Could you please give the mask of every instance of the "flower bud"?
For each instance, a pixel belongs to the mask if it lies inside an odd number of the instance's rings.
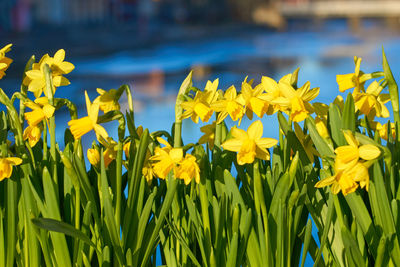
[[[98,150],[96,149],[91,148],[87,150],[87,156],[90,163],[94,166],[98,166],[98,165],[100,161],[100,154]]]

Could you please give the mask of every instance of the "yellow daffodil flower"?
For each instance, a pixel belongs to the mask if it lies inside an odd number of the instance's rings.
[[[188,154],[187,153],[185,157],[182,161],[176,171],[176,178],[184,180],[185,184],[187,185],[194,179],[197,184],[201,183],[200,182],[200,170],[198,164],[196,163],[196,159],[197,158],[192,155]]]
[[[310,83],[306,82],[302,87],[296,90],[289,83],[283,82],[279,85],[283,97],[279,97],[270,102],[287,108],[290,112],[290,119],[295,122],[299,122],[305,120],[310,113],[314,112],[312,105],[308,102],[316,98],[319,93],[319,88],[310,89]]]
[[[28,91],[33,92],[36,98],[40,97],[43,91],[47,97],[47,93],[45,89],[46,85],[44,66],[46,64],[50,66],[52,76],[53,86],[53,95],[57,87],[69,85],[70,84],[69,80],[62,75],[70,73],[74,69],[74,65],[69,62],[64,62],[65,56],[65,52],[62,48],[55,53],[54,57],[51,57],[47,54],[42,57],[39,63],[33,63],[32,70],[26,71],[26,76],[23,82],[24,85],[28,86]]]
[[[199,116],[203,123],[208,121],[214,112],[210,105],[217,100],[218,96],[216,92],[218,86],[219,80],[217,79],[213,82],[208,81],[204,91],[198,91],[194,98],[182,103],[181,106],[185,111],[182,115],[181,119],[185,119],[191,117],[193,122],[198,123]]]
[[[152,180],[155,175],[152,163],[150,161],[151,156],[150,151],[147,151],[144,163],[142,170],[142,174],[145,178],[149,185],[150,183],[151,185]]]
[[[211,106],[214,111],[219,112],[217,120],[218,124],[222,122],[229,114],[233,121],[236,121],[242,118],[244,114],[244,108],[245,102],[241,94],[238,95],[234,86],[230,86],[223,95],[223,99],[215,101]]]
[[[36,98],[34,102],[30,101],[27,101],[23,104],[33,110],[31,112],[27,112],[24,114],[25,118],[30,126],[34,126],[38,124],[45,119],[48,119],[53,116],[55,109],[55,108],[48,103],[48,99],[46,97],[42,97],[40,98]]]
[[[373,127],[373,123],[371,123],[371,127],[377,131],[382,139],[387,140],[388,140],[388,123],[382,125],[382,124],[378,122],[377,121]],[[393,138],[397,137],[396,136],[395,124],[394,123],[390,123],[390,130]]]
[[[212,150],[214,146],[215,134],[216,127],[216,123],[215,121],[211,124],[200,127],[200,131],[204,133],[204,135],[200,137],[199,141],[199,144],[203,144],[208,143],[210,149]]]
[[[287,74],[280,79],[278,83],[276,81],[269,77],[265,76],[262,77],[261,82],[262,85],[267,94],[265,97],[268,102],[270,102],[270,104],[267,113],[268,114],[270,115],[278,111],[286,112],[288,111],[288,107],[286,106],[282,106],[278,104],[273,104],[273,101],[278,98],[283,96],[281,92],[280,85],[283,83],[290,83],[291,78],[293,74]]]
[[[10,178],[12,174],[12,166],[19,165],[22,163],[22,159],[21,159],[17,157],[7,157],[5,158],[0,158],[0,181],[4,180],[6,178]]]
[[[355,67],[355,69],[354,73],[345,74],[336,76],[336,80],[339,86],[339,92],[343,92],[354,87],[356,92],[363,91],[363,86],[366,80],[366,76],[364,76],[362,71],[360,71],[360,67],[362,59],[358,57],[354,57]]]
[[[23,139],[26,140],[28,139],[29,145],[32,147],[34,147],[40,139],[41,138],[42,128],[37,125],[32,125],[34,126],[28,125],[28,127],[24,130],[23,135]]]
[[[119,99],[123,91],[121,90],[112,89],[108,91],[102,90],[104,89],[97,88],[97,93],[98,91],[99,95],[93,102],[94,103],[99,103],[100,109],[101,110],[105,113],[115,110],[120,110],[120,106],[118,102]]]
[[[152,167],[156,176],[162,179],[165,179],[172,169],[176,175],[177,165],[183,158],[183,152],[182,148],[172,148],[170,144],[162,138],[158,137],[157,141],[166,146],[162,148],[156,146],[154,154],[149,160],[154,161]]]
[[[130,149],[131,143],[130,141],[126,143],[123,145],[123,148],[126,158],[129,158],[130,156]]]
[[[100,161],[100,154],[98,150],[98,149],[93,148],[89,148],[87,151],[87,157],[92,166],[98,166]]]
[[[356,165],[360,158],[364,160],[372,160],[377,158],[381,153],[378,147],[370,144],[364,145],[359,146],[359,142],[354,138],[353,134],[349,131],[344,131],[344,136],[348,144],[347,146],[341,146],[335,149],[336,158],[335,163],[335,167],[337,170],[341,170],[353,167]]]
[[[320,181],[315,184],[315,187],[320,188],[327,186],[332,185],[331,190],[333,194],[338,194],[341,190],[344,196],[345,195],[346,195],[353,192],[358,188],[358,184],[353,180],[353,178],[350,173],[343,170],[339,170],[332,176],[324,179]]]
[[[12,44],[9,44],[7,45],[1,49],[0,50],[0,79],[2,79],[5,75],[5,71],[8,69],[9,65],[14,61],[4,55],[11,50],[11,48]]]
[[[264,92],[264,87],[261,83],[254,88],[254,90],[249,82],[247,82],[247,76],[246,78],[242,83],[241,90],[245,103],[245,113],[247,117],[252,121],[253,115],[254,112],[258,117],[262,118],[262,116],[266,113],[267,113],[269,107],[269,103],[266,100],[266,96],[267,96]]]
[[[98,115],[99,109],[99,104],[97,103],[92,104],[90,100],[86,91],[85,92],[85,96],[88,116],[82,118],[69,121],[68,124],[75,139],[77,139],[92,130],[94,130],[98,139],[102,138],[107,139],[108,135],[105,129],[101,125],[97,124]]]
[[[244,165],[246,163],[252,163],[256,157],[263,160],[270,160],[270,155],[267,149],[268,148],[272,147],[278,143],[277,139],[269,138],[262,138],[263,126],[260,120],[257,120],[250,125],[247,132],[241,129],[235,127],[231,129],[231,133],[233,138],[226,141],[221,146],[226,150],[238,152],[237,156],[237,160],[240,165]]]
[[[390,114],[387,108],[384,104],[390,100],[390,94],[381,94],[383,87],[378,84],[380,83],[373,81],[368,87],[365,93],[359,93],[353,94],[355,102],[356,109],[362,111],[360,112],[368,116],[372,109],[375,111],[376,116],[386,118],[390,116]]]
[[[318,188],[332,185],[331,189],[334,194],[338,194],[341,190],[344,196],[355,191],[358,187],[365,188],[368,192],[369,188],[369,177],[367,163],[369,161],[377,158],[381,153],[378,147],[368,144],[359,146],[359,144],[350,131],[344,131],[344,135],[346,140],[349,145],[338,147],[335,151],[336,156],[334,168],[335,172],[335,175],[324,179],[314,185]]]

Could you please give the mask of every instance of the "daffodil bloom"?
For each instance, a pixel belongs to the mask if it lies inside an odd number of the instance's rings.
[[[116,159],[117,151],[115,150],[115,146],[110,146],[103,152],[104,162],[106,168],[108,167],[110,163]]]
[[[42,129],[37,125],[32,125],[34,126],[29,125],[28,126],[24,131],[23,135],[23,139],[26,140],[28,139],[29,145],[32,147],[34,147],[40,139],[41,137]]]
[[[383,87],[378,84],[380,83],[373,81],[368,87],[365,93],[357,93],[353,94],[355,102],[356,109],[362,111],[360,112],[368,116],[372,109],[375,111],[376,116],[386,118],[390,116],[389,112],[385,105],[390,99],[390,94],[381,94]]]
[[[358,92],[363,90],[363,86],[366,80],[367,80],[366,77],[360,69],[360,67],[362,59],[358,57],[354,57],[355,66],[355,70],[354,73],[345,74],[336,76],[336,80],[339,86],[339,92],[343,92],[349,89],[354,88]]]
[[[48,99],[46,97],[42,97],[41,98],[37,98],[34,102],[30,101],[25,101],[24,105],[33,110],[30,112],[25,112],[24,116],[30,126],[34,126],[38,124],[45,119],[48,119],[53,116],[55,109],[55,108],[48,103]]]
[[[388,123],[382,125],[381,123],[377,122],[373,123],[371,123],[371,127],[377,131],[382,139],[387,140],[388,140]],[[391,132],[393,139],[396,135],[395,125],[394,123],[390,123],[390,129],[389,131]]]
[[[74,69],[74,65],[69,62],[64,61],[65,56],[65,52],[62,48],[55,53],[54,57],[50,57],[48,54],[44,55],[39,62],[32,65],[32,70],[26,71],[26,76],[23,82],[24,85],[28,86],[28,91],[33,92],[36,98],[40,97],[43,91],[47,97],[47,93],[45,89],[46,85],[46,81],[45,77],[44,66],[46,64],[50,66],[52,76],[53,86],[52,90],[54,94],[57,87],[69,85],[70,84],[69,80],[62,75],[70,73]]]
[[[177,164],[180,163],[183,158],[183,152],[182,148],[172,148],[170,144],[162,138],[158,137],[157,139],[160,143],[166,146],[162,148],[156,146],[154,155],[149,159],[154,162],[152,167],[156,176],[162,179],[165,179],[169,173],[173,170],[175,175],[177,168]]]
[[[279,86],[283,97],[279,97],[270,102],[279,105],[286,107],[290,110],[290,119],[295,122],[299,122],[305,120],[310,113],[314,112],[312,105],[308,102],[316,98],[319,93],[319,88],[310,89],[310,83],[306,82],[302,87],[296,90],[289,83],[283,82]]]
[[[199,144],[203,144],[208,143],[210,149],[212,150],[214,146],[215,134],[216,127],[216,123],[215,121],[211,124],[200,127],[200,131],[204,133],[204,135],[200,137],[199,141]]]
[[[11,50],[11,48],[12,44],[9,44],[7,45],[1,49],[0,50],[0,79],[1,79],[5,76],[5,72],[8,68],[10,64],[11,64],[13,60],[5,56],[5,54]]]
[[[93,148],[89,148],[87,151],[87,157],[92,166],[98,166],[98,165],[100,161],[100,154],[98,150],[98,149]]]
[[[266,100],[266,96],[267,96],[264,92],[264,88],[262,84],[257,85],[254,89],[253,89],[251,85],[247,80],[247,76],[246,78],[242,83],[241,90],[245,103],[245,113],[247,117],[251,120],[253,117],[253,113],[255,113],[258,117],[262,118],[262,116],[266,113],[267,113],[269,107],[269,103]]]
[[[185,157],[182,161],[176,171],[176,178],[181,179],[183,179],[186,185],[187,185],[194,179],[197,184],[200,183],[200,170],[198,164],[196,163],[196,159],[197,158],[192,155],[188,154],[187,153]]]
[[[268,148],[272,147],[278,143],[277,139],[269,138],[262,138],[263,128],[261,121],[257,120],[250,125],[247,131],[233,127],[231,131],[233,138],[226,141],[221,146],[226,150],[238,152],[237,156],[237,160],[239,165],[243,165],[247,163],[252,163],[256,157],[263,160],[270,160],[270,155],[267,149]]]
[[[262,85],[267,94],[265,98],[270,104],[267,113],[268,114],[270,115],[278,111],[286,112],[288,111],[288,107],[286,106],[282,106],[278,104],[273,104],[273,100],[283,96],[281,92],[280,85],[283,83],[290,83],[291,78],[293,74],[287,74],[280,79],[278,83],[276,81],[269,77],[265,76],[262,77],[261,82]]]
[[[97,93],[98,91],[99,95],[93,102],[94,103],[99,103],[100,109],[101,110],[105,113],[115,110],[120,110],[120,106],[118,102],[119,99],[123,91],[121,90],[112,89],[108,91],[102,90],[104,89],[97,88]]]
[[[359,182],[359,184],[361,188],[365,188],[368,192],[369,188],[369,175],[367,166],[364,163],[358,162],[353,168],[349,170],[349,175],[352,176],[353,180],[357,182]]]
[[[339,170],[332,176],[324,179],[320,181],[315,184],[315,187],[320,188],[327,186],[332,185],[331,190],[333,194],[338,194],[341,190],[344,196],[355,191],[358,187],[359,186],[354,180],[350,173],[343,170]]]
[[[377,158],[381,153],[378,147],[368,144],[359,146],[359,142],[354,137],[350,131],[344,131],[344,135],[346,140],[349,145],[338,147],[335,151],[336,156],[334,168],[335,172],[335,175],[324,179],[315,184],[315,187],[322,187],[332,185],[331,190],[335,195],[341,191],[345,195],[355,191],[358,187],[365,188],[368,192],[369,186],[369,177],[367,163],[369,161]]]
[[[342,170],[353,167],[357,164],[360,158],[364,160],[372,160],[377,158],[381,153],[380,149],[375,146],[370,144],[364,145],[359,146],[359,142],[354,138],[353,134],[349,131],[344,131],[344,135],[346,140],[348,144],[347,146],[341,146],[335,149],[336,158],[335,163],[335,168],[338,170]]]
[[[65,59],[65,50],[63,49],[59,49],[54,55],[54,57],[46,57],[44,63],[48,64],[52,71],[53,76],[58,76],[70,73],[75,67],[72,63],[64,61]]]
[[[210,118],[214,112],[210,105],[215,102],[218,97],[216,90],[218,86],[218,78],[213,82],[208,81],[204,91],[197,91],[195,97],[181,104],[182,108],[185,110],[182,115],[181,119],[185,119],[191,117],[193,122],[198,123],[199,117],[203,122],[207,122]]]
[[[9,157],[5,158],[0,158],[0,181],[5,180],[3,179],[11,177],[12,173],[12,166],[19,165],[22,163],[22,159],[21,159],[17,157]]]
[[[131,142],[128,142],[124,144],[123,147],[123,148],[126,158],[129,158],[130,156],[130,150]]]
[[[214,111],[219,112],[217,120],[218,124],[222,122],[229,114],[233,121],[236,121],[243,117],[244,113],[244,108],[245,102],[241,94],[238,95],[234,86],[230,86],[223,95],[223,99],[215,101],[211,106]]]
[[[108,135],[105,129],[101,125],[97,124],[98,115],[99,109],[99,103],[94,103],[92,104],[90,100],[86,91],[85,92],[85,96],[88,116],[82,118],[69,121],[68,124],[75,139],[77,139],[92,130],[94,130],[98,139],[102,138],[107,139]]]
[[[303,147],[305,152],[306,152],[308,159],[309,157],[310,162],[314,162],[314,155],[319,156],[319,154],[314,147],[314,145],[311,139],[310,135],[305,135],[302,130],[299,124],[298,123],[294,123],[295,134],[297,138]]]
[[[146,155],[142,170],[142,174],[145,178],[149,185],[151,183],[153,178],[155,175],[152,163],[150,161],[151,155],[149,149],[146,154]]]

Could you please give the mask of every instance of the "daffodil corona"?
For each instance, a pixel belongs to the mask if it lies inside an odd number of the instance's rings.
[[[82,136],[92,130],[94,130],[98,139],[102,138],[107,139],[108,135],[105,129],[101,125],[97,124],[98,115],[99,109],[99,103],[94,103],[92,104],[90,100],[86,91],[85,92],[86,106],[87,108],[88,116],[82,118],[69,121],[68,124],[75,139],[79,139]]]

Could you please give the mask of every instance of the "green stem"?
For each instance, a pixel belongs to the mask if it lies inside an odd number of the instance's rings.
[[[116,224],[119,230],[121,218],[121,204],[122,184],[122,144],[121,139],[118,143],[117,148],[116,169],[116,206],[115,210]]]
[[[176,121],[174,127],[174,147],[178,148],[182,146],[181,138],[182,126],[182,122],[180,121]]]
[[[259,167],[259,160],[255,159],[253,166],[254,186],[255,204],[258,209],[256,212],[259,213],[261,208],[261,213],[263,218],[264,226],[264,230],[266,249],[266,253],[268,266],[272,266],[272,259],[268,256],[270,256],[270,250],[271,252],[270,244],[268,220],[268,215],[267,208],[266,208],[264,195],[262,182]]]
[[[222,122],[217,124],[216,125],[215,134],[215,138],[214,142],[215,146],[220,147],[221,143],[222,127]],[[218,118],[217,114],[216,115]]]
[[[55,120],[54,113],[53,116],[49,119],[49,123],[50,145],[50,151],[52,167],[52,172],[53,181],[54,181],[57,192],[56,196],[58,197],[58,189],[57,191],[58,185],[57,169],[56,152],[56,139],[55,124]],[[51,70],[47,64],[44,67],[45,72],[46,88],[46,92],[48,99],[49,105],[54,106],[53,86]]]
[[[45,121],[43,124],[43,161],[47,161],[48,150],[47,143],[47,124]]]

